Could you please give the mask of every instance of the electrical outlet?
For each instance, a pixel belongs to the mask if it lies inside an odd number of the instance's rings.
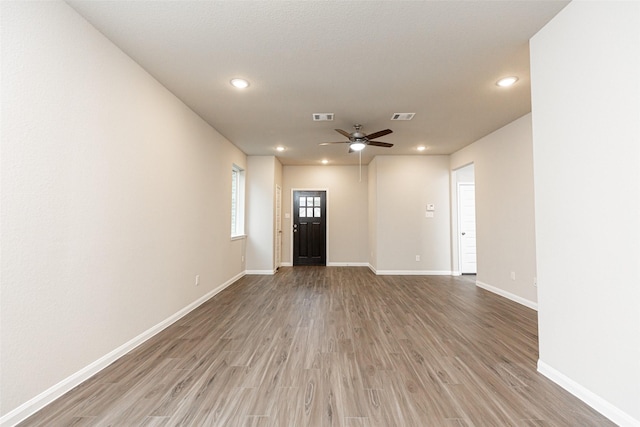
[[[241,256],[241,262],[243,262],[244,264],[245,258],[244,256],[243,256]]]
[[[420,261],[420,255],[416,255],[415,258],[416,261]]]
[[[195,277],[195,286],[198,286],[199,285],[200,277],[201,276],[197,275]]]
[[[511,280],[516,280],[516,276],[515,272],[512,271],[510,274]]]

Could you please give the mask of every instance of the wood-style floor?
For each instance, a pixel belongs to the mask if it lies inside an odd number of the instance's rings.
[[[375,276],[367,268],[327,267],[282,268],[275,276],[246,276],[164,331],[19,425],[24,426],[337,426],[354,427],[377,426],[606,426],[615,425],[536,372],[537,350],[537,312],[476,287],[472,278],[440,276]]]

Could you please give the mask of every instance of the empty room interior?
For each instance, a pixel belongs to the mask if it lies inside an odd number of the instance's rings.
[[[147,1],[0,1],[1,127],[0,425],[382,426],[640,426],[640,1]]]

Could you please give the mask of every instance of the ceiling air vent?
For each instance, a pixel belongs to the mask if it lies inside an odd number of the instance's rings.
[[[316,121],[333,121],[334,119],[334,113],[313,113],[313,120]]]
[[[415,113],[394,113],[392,116],[391,120],[411,120],[415,115]]]

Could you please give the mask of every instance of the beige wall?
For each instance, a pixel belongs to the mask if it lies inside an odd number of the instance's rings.
[[[449,182],[449,156],[377,156],[375,160],[375,169],[376,177],[371,181],[374,185],[376,221],[374,238],[376,246],[373,250],[375,258],[374,266],[378,274],[400,273],[405,274],[451,274]],[[429,202],[435,205],[434,218],[425,218],[426,206]],[[416,261],[416,256],[420,256],[420,261]]]
[[[90,365],[241,274],[244,241],[230,241],[230,198],[232,162],[245,167],[245,155],[223,138],[63,2],[2,2],[2,50],[1,267],[2,271],[1,330],[1,414],[5,414]],[[196,274],[200,275],[200,285],[195,287]]]
[[[540,371],[588,402],[620,425],[640,426],[640,82],[640,2],[597,2],[573,1],[531,40],[532,85],[536,222],[539,293]]]
[[[361,181],[358,166],[326,166],[283,166],[282,178],[283,182],[283,212],[290,214],[291,218],[285,219],[283,214],[283,239],[282,258],[284,263],[291,264],[291,240],[292,220],[291,193],[292,189],[327,189],[327,210],[328,222],[327,235],[328,239],[327,252],[327,264],[347,264],[366,265],[368,261],[367,253],[368,243],[368,217],[367,186],[368,180],[367,167],[363,165]]]
[[[474,167],[476,198],[477,278],[480,285],[531,307],[535,309],[537,301],[537,288],[533,285],[536,276],[535,229],[531,115],[530,113],[451,155],[451,170],[473,163]],[[457,239],[453,239],[453,260],[457,270]],[[456,210],[454,209],[452,222],[453,236],[457,236]],[[455,207],[457,188],[452,186],[452,203]],[[511,272],[515,273],[515,280],[511,278]]]

